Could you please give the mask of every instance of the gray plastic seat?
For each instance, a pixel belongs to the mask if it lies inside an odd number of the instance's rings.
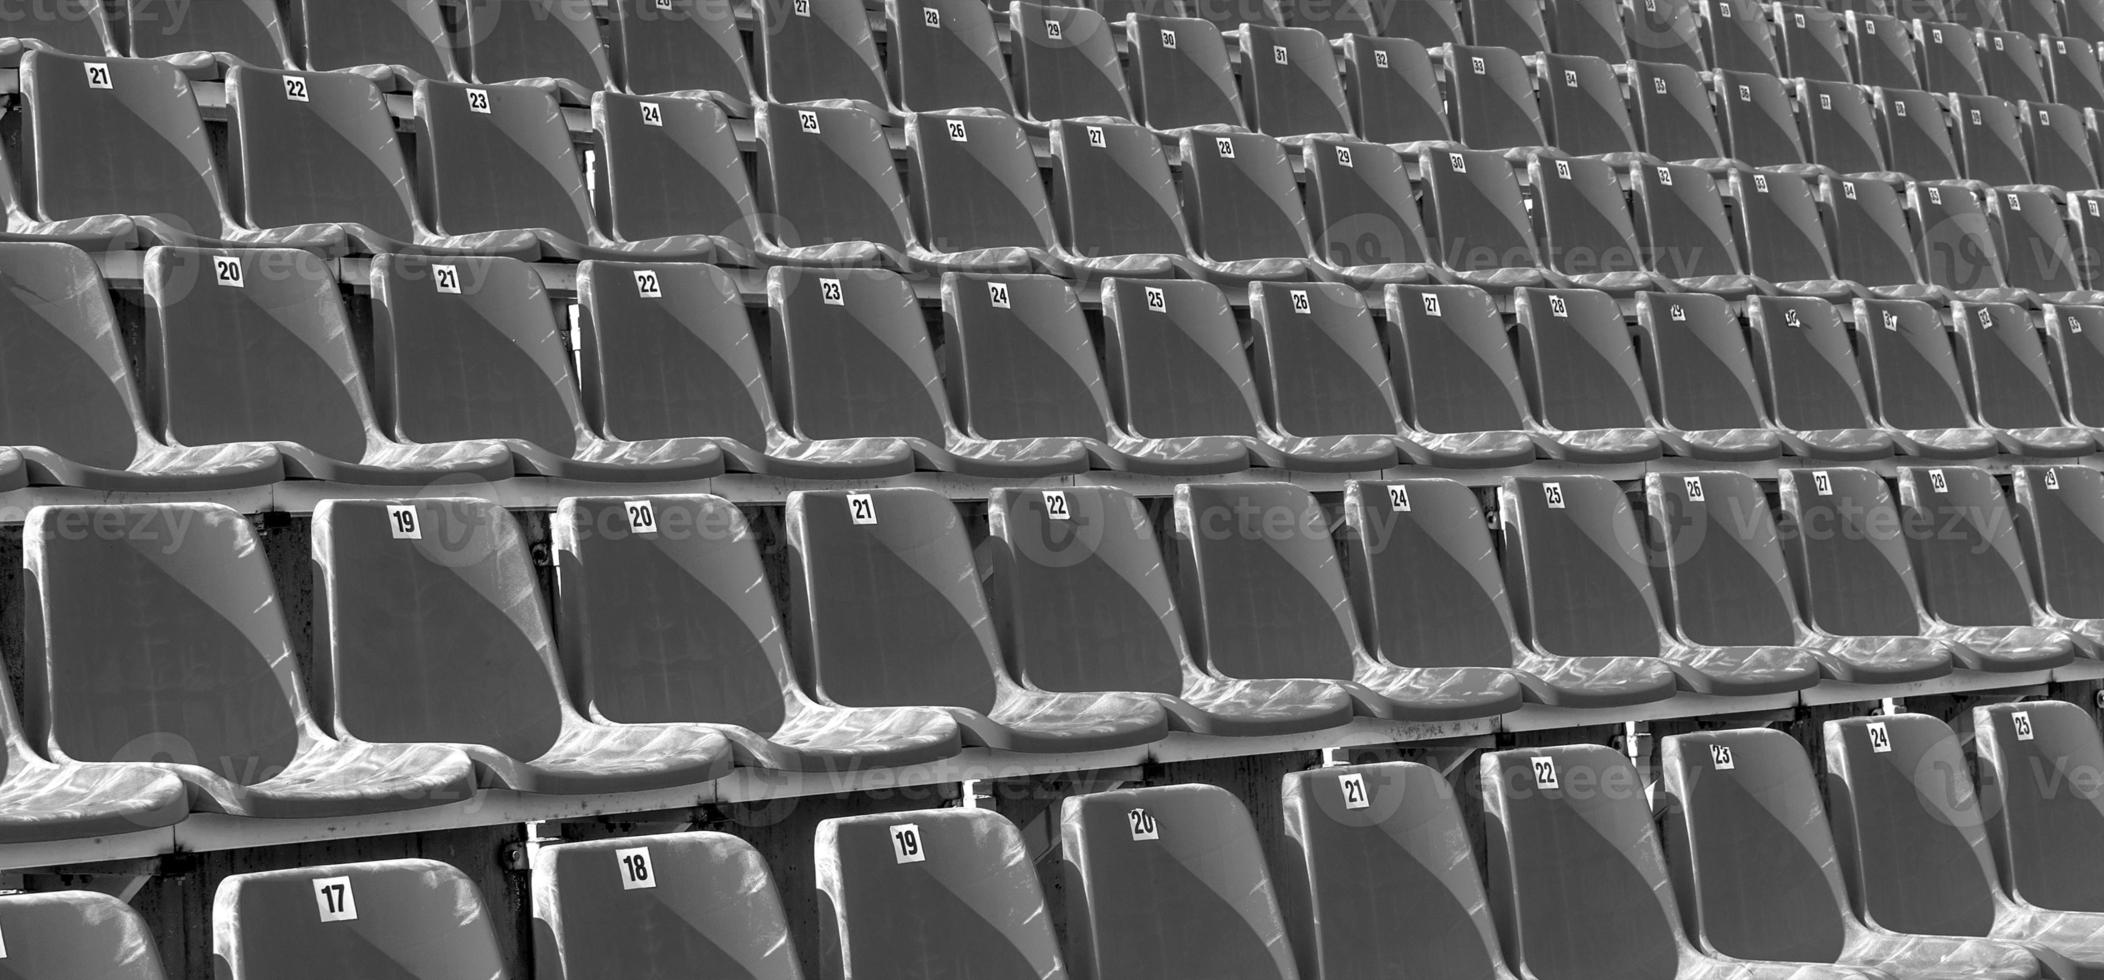
[[[379,425],[338,282],[317,256],[297,250],[207,251],[163,246],[146,254],[142,371],[154,393],[150,414],[169,444],[225,454],[275,454],[288,477],[367,485],[424,485],[447,478],[501,480],[514,474],[513,453],[498,441],[472,438],[413,442],[390,438]]]
[[[221,980],[257,980],[295,973],[336,980],[390,976],[431,980],[508,977],[495,922],[474,882],[456,868],[434,860],[401,859],[229,875],[218,884],[212,911],[214,959]]]
[[[1412,37],[1426,37],[1420,34],[1367,37],[1356,34],[1343,40],[1347,98],[1354,125],[1353,131],[1373,142],[1395,144],[1451,139],[1437,72],[1424,45]],[[1435,0],[1414,0],[1408,3],[1382,4],[1406,15],[1411,9],[1432,6]]]
[[[1553,50],[1559,53],[1593,57],[1619,63],[1630,59],[1629,43],[1624,33],[1623,4],[1618,0],[1546,0],[1542,7]]]
[[[1822,177],[1820,196],[1831,226],[1835,268],[1841,278],[1853,282],[1859,293],[1879,298],[1942,300],[1948,297],[1943,287],[1931,281],[1917,252],[1915,233],[1911,230],[1898,190],[1882,180],[1866,177]],[[1902,155],[1895,150],[1888,158],[1912,166],[1921,158]]]
[[[2048,79],[2052,90],[2052,101],[2082,109],[2104,109],[2104,66],[2100,66],[2098,53],[2093,43],[2070,37],[2043,37],[2042,51]]]
[[[1629,329],[1612,296],[1593,290],[1550,290],[1527,288],[1515,293],[1514,352],[1530,407],[1543,430],[1538,444],[1551,459],[1584,462],[1653,459],[1663,451],[1656,418],[1652,417]]]
[[[1659,657],[1676,675],[1681,690],[1724,696],[1763,695],[1804,689],[1818,683],[1820,666],[1807,650],[1773,643],[1710,645],[1691,642],[1666,630],[1651,573],[1645,564],[1637,519],[1618,487],[1603,476],[1573,476],[1550,479],[1507,477],[1501,488],[1499,513],[1507,582],[1515,595],[1522,637],[1538,652],[1555,656]]]
[[[1043,275],[983,277],[950,272],[943,279],[945,383],[959,427],[971,438],[985,440],[1061,439],[1081,444],[1094,468],[1181,477],[1244,470],[1250,465],[1247,446],[1212,436],[1142,439],[1112,420],[1111,400],[1079,300],[1066,281]],[[742,314],[734,297],[725,295],[725,321]]]
[[[1015,752],[1076,752],[1149,744],[1166,734],[1167,712],[1154,697],[1132,692],[1050,693],[1022,686],[1009,674],[956,507],[938,492],[920,488],[882,488],[865,492],[799,491],[789,496],[787,516],[793,652],[807,690],[822,702],[860,709],[928,705],[953,717],[968,744]]]
[[[1252,320],[1249,345],[1257,394],[1266,423],[1285,438],[1361,434],[1384,437],[1402,432],[1392,442],[1412,460],[1429,458],[1403,427],[1376,325],[1359,291],[1341,283],[1252,283],[1247,294]]]
[[[1352,132],[1338,61],[1324,32],[1314,27],[1280,27],[1252,24],[1241,31],[1242,97],[1253,129],[1280,138],[1317,133],[1344,134]]]
[[[1555,706],[1623,706],[1668,698],[1677,686],[1671,671],[1654,657],[1569,657],[1546,655],[1520,641],[1490,531],[1472,490],[1449,480],[1413,479],[1387,483],[1353,481],[1345,491],[1345,544],[1351,567],[1352,604],[1372,655],[1386,662],[1420,669],[1429,678],[1457,668],[1509,668],[1517,675],[1527,701]]]
[[[1508,159],[1516,158],[1513,152],[1548,146],[1535,91],[1533,76],[1517,50],[1486,44],[1456,45],[1445,52],[1449,110],[1457,140],[1471,148],[1505,153]],[[1511,0],[1480,0],[1501,7]]]
[[[2104,293],[2085,289],[2081,260],[2077,256],[2068,225],[2068,212],[2052,189],[2034,186],[1998,188],[1987,193],[1988,210],[1997,252],[2003,260],[2008,287],[2027,292],[2042,303],[2104,305]]]
[[[1195,125],[1213,124],[1239,126],[1244,118],[1235,77],[1219,26],[1198,17],[1162,16],[1132,13],[1124,19],[1131,94],[1140,122],[1157,131],[1168,132]]]
[[[1958,303],[1951,304],[1952,330],[1976,416],[1996,431],[2006,453],[2036,457],[2067,457],[2085,455],[2094,450],[2092,432],[2070,424],[2061,409],[2042,344],[2026,310],[2011,303]]]
[[[552,533],[561,599],[558,624],[564,661],[582,714],[595,721],[617,724],[672,724],[713,730],[729,742],[737,765],[782,771],[837,771],[924,763],[954,755],[961,747],[957,725],[944,713],[923,707],[845,708],[820,703],[805,692],[796,677],[755,539],[738,508],[718,496],[566,497],[557,508]]]
[[[1100,13],[1085,7],[1034,3],[1027,0],[1012,0],[1008,9],[1012,82],[1020,119],[1036,127],[1048,126],[1053,120],[1097,116],[1131,119],[1134,114],[1113,37],[1113,29]]]
[[[1785,732],[1765,727],[1671,735],[1663,741],[1662,790],[1668,800],[1663,830],[1683,913],[1697,945],[1716,954],[1760,960],[1808,961],[1874,969],[1919,980],[2032,980],[2041,976],[2038,962],[2022,947],[2010,942],[1896,934],[1866,926],[1850,910],[1819,788],[1802,747]]]
[[[1659,437],[1672,455],[1696,459],[1731,460],[1771,459],[1783,453],[1783,441],[1762,400],[1742,326],[1723,297],[1705,294],[1639,293],[1634,335],[1643,384]]]
[[[615,0],[610,4],[611,26],[607,33],[609,60],[622,91],[638,95],[705,94],[739,116],[749,115],[758,92],[734,10],[705,0]]]
[[[1534,192],[1533,209],[1546,266],[1572,286],[1605,291],[1619,297],[1661,287],[1660,280],[1648,269],[1645,252],[1638,246],[1633,218],[1613,167],[1604,161],[1589,159],[1564,159],[1550,152],[1531,155],[1528,165]]]
[[[1884,479],[1868,469],[1838,468],[1827,470],[1790,469],[1779,476],[1781,533],[1799,606],[1812,628],[1840,636],[1921,636],[1947,644],[1955,667],[2001,673],[2042,670],[2068,663],[2074,653],[2074,638],[2058,631],[2026,625],[1961,626],[1938,619],[1926,607],[1899,513]],[[1808,535],[1806,528],[1827,530]]]
[[[2025,546],[2034,594],[2042,607],[2051,614],[2074,619],[2104,618],[2104,520],[2104,474],[2080,465],[2012,466],[2015,524]]]
[[[1920,235],[1919,253],[1927,281],[1941,287],[1950,297],[1983,302],[2003,302],[2030,305],[2036,299],[2025,291],[2009,287],[1989,219],[1975,190],[1958,183],[1918,183],[1908,186],[1908,203]]]
[[[297,0],[297,18],[301,25],[303,68],[315,71],[349,71],[391,88],[407,89],[422,78],[460,79],[454,49],[437,0]]]
[[[1411,762],[1332,767],[1287,773],[1282,782],[1287,847],[1275,882],[1303,980],[1351,980],[1380,976],[1402,961],[1430,975],[1514,980],[1499,948],[1477,864],[1453,791],[1437,770]]]
[[[232,509],[216,504],[38,507],[27,518],[24,567],[31,583],[25,697],[30,727],[55,762],[147,763],[175,774],[187,789],[192,810],[261,818],[328,818],[403,811],[467,800],[475,791],[473,768],[462,753],[437,745],[375,745],[331,738],[312,717],[268,562],[249,524]],[[81,531],[113,524],[127,529],[121,537]],[[113,588],[127,599],[117,606],[106,601]]]
[[[1527,55],[1539,54],[1552,49],[1543,10],[1545,0],[1461,0],[1462,6],[1467,10],[1470,39],[1474,45],[1503,47]]]
[[[1854,79],[1864,86],[1920,89],[1921,83],[1914,41],[1907,22],[1898,16],[1850,10],[1844,14],[1850,39],[1849,52]]]
[[[1451,145],[1426,150],[1422,166],[1423,208],[1435,259],[1457,282],[1503,293],[1519,287],[1555,284],[1511,165],[1499,154]]]
[[[1180,137],[1182,211],[1188,224],[1193,256],[1203,277],[1222,284],[1311,279],[1310,258],[1315,251],[1298,186],[1282,145],[1272,136],[1221,126],[1208,125],[1185,128]]]
[[[1931,91],[1964,95],[1981,95],[1986,93],[1985,81],[1974,32],[1959,24],[1930,20],[1915,20],[1914,32],[1918,45],[1925,87]]]
[[[793,105],[770,102],[755,107],[761,198],[759,252],[768,263],[807,266],[885,268],[908,272],[920,256],[895,164],[879,116],[859,104],[837,100]]]
[[[1630,79],[1631,102],[1641,148],[1651,156],[1667,162],[1686,163],[1721,173],[1732,164],[1724,155],[1723,141],[1708,90],[1696,68],[1681,64],[1658,64],[1640,61],[1633,63]]]
[[[1825,722],[1826,782],[1843,878],[1848,884],[1856,912],[1871,927],[1912,934],[1991,938],[2024,945],[2052,977],[2082,977],[2104,967],[2104,943],[2097,939],[2104,917],[2094,913],[2051,911],[2014,902],[2001,885],[1967,763],[1949,726],[1929,715],[1905,714],[1879,718],[1851,718]]]
[[[4,772],[0,772],[0,843],[21,844],[114,837],[169,828],[183,820],[191,811],[188,789],[174,773],[144,762],[51,762],[33,748],[11,693],[0,697],[0,752],[5,755]],[[68,958],[108,946],[70,943],[49,955]],[[10,929],[4,911],[0,911],[0,929]],[[8,940],[19,939],[10,930]]]
[[[1991,460],[1998,451],[1997,435],[1979,423],[1968,401],[1951,341],[1935,307],[1917,300],[1856,300],[1853,309],[1853,336],[1857,360],[1873,412],[1903,455],[1942,460]]]
[[[1307,220],[1313,236],[1314,263],[1322,276],[1363,288],[1398,283],[1422,283],[1440,280],[1446,274],[1435,264],[1404,155],[1391,146],[1344,137],[1315,136],[1304,139],[1301,150]]]
[[[1774,288],[1746,270],[1716,181],[1700,167],[1669,165],[1637,165],[1630,176],[1637,203],[1634,212],[1645,266],[1676,292],[1714,293],[1735,298]]]
[[[100,0],[58,0],[50,5],[29,5],[6,29],[7,37],[0,38],[0,64],[11,68],[17,64],[23,52],[35,49],[53,50],[82,55],[113,55],[111,9]]]
[[[1494,666],[1428,662],[1412,652],[1382,651],[1400,660],[1379,659],[1367,648],[1323,513],[1309,492],[1289,484],[1179,485],[1175,499],[1177,604],[1198,662],[1216,673],[1235,678],[1317,678],[1335,681],[1350,691],[1360,716],[1411,721],[1447,721],[1495,716],[1519,707],[1523,691],[1507,660]],[[1277,527],[1291,527],[1281,538]]]
[[[1001,46],[985,0],[887,0],[886,70],[896,106],[912,113],[976,107],[1011,114],[1015,108]]]
[[[598,140],[594,182],[595,215],[600,226],[617,239],[637,241],[704,236],[716,263],[738,266],[756,266],[755,248],[760,236],[757,207],[738,144],[724,110],[712,99],[633,96],[600,92],[592,102],[593,128]]]
[[[1890,171],[1879,132],[1877,116],[1870,97],[1862,87],[1849,83],[1806,79],[1795,82],[1795,98],[1805,113],[1803,128],[1808,159],[1834,172],[1853,175],[1874,174],[1885,175]]]
[[[2094,875],[2104,857],[2095,835],[2104,817],[2096,787],[2079,774],[2104,766],[2104,743],[2091,716],[2078,704],[2057,700],[2036,700],[1978,706],[1972,712],[1976,774],[1989,840],[2003,890],[2017,901],[2036,908],[2104,914],[2104,899]]]
[[[1872,89],[1886,159],[1892,168],[1922,180],[1955,180],[1960,178],[1958,152],[1951,135],[1951,119],[1941,97],[1928,91],[1890,88]]]
[[[1167,278],[1197,275],[1177,193],[1160,140],[1154,132],[1122,120],[1098,118],[1058,121],[1050,127],[1053,214],[1060,241],[1059,257],[1078,282],[1109,276]]]
[[[1704,53],[1701,24],[1691,0],[1657,0],[1653,2],[1630,3],[1624,6],[1624,32],[1627,37],[1632,58],[1642,62],[1679,64],[1700,70],[1711,67]]]
[[[1669,629],[1687,642],[1705,644],[1762,644],[1797,647],[1811,653],[1826,678],[1854,684],[1908,683],[1943,676],[1950,672],[1950,652],[1937,641],[1911,636],[1837,636],[1806,624],[1792,589],[1775,521],[1763,489],[1748,475],[1724,472],[1648,475],[1645,480],[1652,543],[1658,555],[1656,580]]]
[[[1780,75],[1780,57],[1775,48],[1772,26],[1767,17],[1767,5],[1754,0],[1696,0],[1702,15],[1702,33],[1709,65],[1719,69],[1737,71],[1756,71]]]
[[[1622,754],[1605,746],[1574,745],[1490,752],[1480,757],[1489,861],[1489,892],[1506,955],[1520,975],[1600,980],[1886,980],[1880,971],[1803,963],[1736,960],[1704,952],[1691,943],[1684,932],[1641,776]]]
[[[1729,155],[1742,163],[1759,168],[1815,170],[1818,162],[1808,160],[1795,108],[1784,82],[1774,75],[1719,70],[1714,79],[1716,105]]]
[[[1836,269],[1834,247],[1829,240],[1814,183],[1800,174],[1753,172],[1735,169],[1729,178],[1737,221],[1735,232],[1743,251],[1746,271],[1784,295],[1817,297],[1833,303],[1854,297],[1856,284],[1842,279]]]
[[[1988,92],[2014,103],[2019,101],[2042,102],[2048,99],[2047,85],[2044,77],[2038,40],[2035,34],[2012,30],[1981,30],[1978,35],[1983,72]],[[2026,6],[2020,2],[2016,6]]]
[[[1575,55],[1544,54],[1539,69],[1538,93],[1547,140],[1562,152],[1574,156],[1597,156],[1623,167],[1636,163],[1637,139],[1614,65],[1599,58]]]
[[[1139,980],[1170,976],[1230,976],[1252,980],[1294,980],[1299,975],[1259,839],[1247,810],[1235,796],[1218,786],[1194,784],[1108,791],[1067,797],[1061,805],[1061,841],[1069,933],[1076,973],[1102,980]]]
[[[1413,442],[1423,448],[1425,464],[1450,467],[1492,467],[1532,462],[1538,450],[1534,424],[1502,319],[1492,299],[1480,289],[1467,286],[1390,286],[1386,289],[1384,326],[1391,378]]]
[[[1460,0],[1419,0],[1419,2],[1373,4],[1379,35],[1388,38],[1418,38],[1426,48],[1435,48],[1443,44],[1463,43],[1467,41],[1459,13]]]
[[[1846,332],[1829,302],[1813,298],[1757,296],[1749,300],[1747,326],[1760,384],[1786,446],[1793,455],[1806,458],[1841,460],[1882,459],[1893,453],[1893,438],[1875,424]]]
[[[846,100],[879,115],[890,111],[890,98],[871,30],[869,13],[862,0],[764,0],[753,4],[752,48],[762,96],[771,103],[790,104],[824,100]]]
[[[1061,490],[998,490],[989,498],[989,541],[994,553],[989,579],[1007,658],[1022,683],[1052,692],[1131,691],[1152,695],[1167,710],[1171,729],[1220,736],[1252,736],[1314,731],[1344,724],[1353,718],[1353,695],[1347,686],[1330,680],[1280,678],[1236,679],[1205,668],[1194,661],[1148,514],[1130,492],[1107,488],[1074,487]]]
[[[532,558],[515,518],[495,503],[477,499],[424,497],[411,500],[325,500],[315,510],[313,537],[316,669],[333,711],[331,728],[348,745],[419,743],[450,746],[469,756],[483,784],[538,795],[584,795],[696,786],[729,772],[733,753],[721,734],[695,725],[611,724],[588,720],[577,711],[567,691]]]
[[[171,16],[170,9],[154,0],[125,0],[123,6],[127,28],[124,32],[129,57],[164,59],[198,77],[217,78],[221,65],[251,64],[266,67],[290,66],[287,35],[275,0],[246,0],[205,4],[185,9],[181,16]]]
[[[750,844],[726,833],[692,832],[543,845],[537,852],[532,873],[535,976],[558,980],[616,976],[650,980],[695,974],[726,973],[761,980],[802,980],[803,974],[772,875],[762,855]]]
[[[165,980],[156,940],[145,920],[121,899],[90,891],[59,891],[32,894],[22,893],[0,897],[0,928],[6,934],[8,958],[5,972],[15,978],[46,978],[93,977],[111,980]]]
[[[383,429],[408,442],[497,442],[509,450],[518,473],[589,481],[645,482],[698,479],[722,473],[722,454],[713,441],[693,436],[630,442],[606,438],[588,428],[564,339],[537,275],[525,263],[507,258],[434,259],[390,254],[374,261],[371,271],[374,313],[374,387]],[[476,371],[457,370],[463,362],[481,365]]]
[[[2104,619],[2066,617],[2046,611],[2036,600],[2028,562],[2007,501],[1994,475],[1982,467],[1929,468],[1901,467],[1898,474],[1903,516],[1909,527],[1933,527],[1935,533],[1908,535],[1908,543],[1920,579],[1925,607],[1934,618],[1961,626],[2034,626],[2072,637],[2077,654],[2094,660],[2104,653]]]
[[[461,19],[456,35],[456,49],[465,55],[468,81],[483,84],[522,82],[554,86],[569,105],[587,104],[591,93],[611,86],[612,70],[591,0],[465,0],[460,7]]]
[[[2069,190],[2094,189],[2100,185],[2095,158],[2090,149],[2090,135],[2084,110],[2069,105],[2040,101],[2017,104],[2016,110],[2022,124],[2023,148],[2032,165],[2033,178],[2037,183]]]
[[[1846,50],[1844,21],[1840,15],[1809,2],[1801,3],[1777,3],[1773,9],[1778,46],[1784,71],[1793,76],[1839,81],[1852,81]]]
[[[821,960],[829,978],[960,980],[1008,976],[1063,980],[1069,976],[1029,851],[1015,825],[991,810],[945,809],[874,814],[821,820],[813,844],[819,896]]]
[[[2032,175],[2015,107],[1998,96],[1960,94],[1952,98],[1955,145],[1961,155],[1961,176],[1993,186],[2011,186],[2031,183]]]
[[[910,116],[904,128],[910,163],[910,205],[918,242],[924,243],[916,254],[917,263],[931,268],[973,271],[1061,271],[1064,265],[1054,258],[1057,242],[1048,197],[1029,141],[1021,124],[1002,110],[958,109],[942,112],[925,112]]]

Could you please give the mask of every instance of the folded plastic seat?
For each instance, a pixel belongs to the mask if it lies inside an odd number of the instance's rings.
[[[1853,307],[1853,342],[1870,406],[1903,455],[1942,460],[1991,460],[1999,450],[2000,439],[1974,416],[1950,337],[1935,306],[1916,300],[1856,300]]]
[[[1028,0],[1012,0],[1008,12],[1013,87],[1020,119],[1039,129],[1061,119],[1102,116],[1131,119],[1134,113],[1120,60],[1114,45],[1114,30],[1101,14],[1086,7],[1035,3]]]
[[[1640,371],[1660,438],[1672,455],[1696,459],[1736,460],[1771,459],[1784,453],[1784,441],[1763,400],[1741,322],[1722,297],[1705,294],[1646,293],[1638,295],[1635,335]]]
[[[1244,116],[1236,80],[1219,26],[1198,17],[1158,16],[1135,13],[1125,17],[1125,47],[1132,98],[1141,123],[1164,134],[1190,126],[1209,124],[1241,126]]]
[[[213,950],[218,974],[228,980],[261,980],[293,973],[334,980],[390,975],[421,978],[505,976],[506,968],[494,918],[474,882],[453,866],[419,858],[232,874],[218,884],[212,908]]]
[[[1903,518],[1910,527],[1930,529],[1907,537],[1920,580],[1925,608],[1939,620],[1969,627],[2031,626],[2063,632],[2073,638],[2077,654],[2093,660],[2104,654],[2104,619],[2067,617],[2047,610],[2037,601],[2026,555],[2007,500],[1994,475],[1984,468],[1966,467],[1929,468],[1901,467],[1898,473]]]
[[[755,197],[744,167],[742,152],[724,109],[713,99],[599,93],[592,103],[593,126],[598,142],[593,177],[593,197],[598,225],[619,241],[646,241],[703,236],[717,264],[756,267],[760,225]]]
[[[677,976],[682,971],[735,973],[761,980],[801,980],[804,976],[772,874],[763,856],[750,844],[727,833],[695,832],[602,839],[540,846],[532,872],[536,969],[558,978]]]
[[[1831,304],[1814,298],[1758,296],[1748,302],[1746,322],[1760,385],[1789,453],[1802,458],[1837,460],[1882,459],[1893,453],[1894,441],[1874,420],[1849,338]]]
[[[851,101],[864,110],[883,115],[893,108],[871,30],[870,17],[863,0],[770,0],[753,4],[752,50],[760,97],[771,103],[784,104],[837,100]]]
[[[738,116],[749,115],[758,92],[739,26],[732,8],[700,0],[614,0],[609,4],[611,21],[607,34],[610,65],[622,91],[643,96],[675,93],[708,97]]]
[[[1530,408],[1540,427],[1537,443],[1548,457],[1568,462],[1626,462],[1659,456],[1663,445],[1642,380],[1629,327],[1613,297],[1594,290],[1549,290],[1528,288],[1515,294],[1514,350]]]
[[[2038,457],[2084,456],[2094,450],[2094,433],[2071,422],[2062,411],[2042,343],[2027,311],[2011,303],[1952,303],[1951,329],[1976,417],[1997,431],[2005,453]]]

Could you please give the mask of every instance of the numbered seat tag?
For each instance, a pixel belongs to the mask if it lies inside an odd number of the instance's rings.
[[[1932,490],[1937,493],[1944,493],[1948,491],[1947,480],[1943,469],[1931,469],[1929,473],[1929,480]]]
[[[1530,762],[1537,789],[1561,789],[1556,763],[1553,757],[1531,757]]]
[[[2035,732],[2031,718],[2027,711],[2012,712],[2012,727],[2016,740],[2022,742],[2030,742],[2035,740]]]
[[[889,835],[896,864],[922,863],[927,859],[920,830],[916,824],[900,824],[889,827]]]
[[[1399,484],[1386,486],[1388,498],[1392,511],[1397,512],[1409,512],[1412,508],[1407,486]]]
[[[1886,722],[1871,722],[1867,727],[1869,745],[1873,754],[1886,754],[1891,752],[1893,747]]]
[[[414,505],[386,505],[389,528],[393,539],[421,540],[422,536],[419,515]]]
[[[471,88],[466,91],[466,106],[472,113],[488,115],[492,113],[492,105],[490,95],[487,89]]]
[[[245,276],[242,261],[238,256],[216,256],[212,257],[215,281],[219,285],[232,288],[245,288]]]
[[[623,890],[652,889],[657,887],[650,851],[646,846],[634,848],[618,849],[614,852],[616,858]]]
[[[1346,810],[1366,809],[1371,806],[1370,796],[1362,774],[1350,773],[1340,777],[1339,783]]]
[[[1692,502],[1705,502],[1705,491],[1701,476],[1689,476],[1684,478],[1684,488],[1687,499]]]
[[[822,132],[818,113],[811,110],[798,110],[798,118],[800,131],[806,134],[818,134]]]
[[[1069,501],[1065,492],[1057,490],[1043,491],[1043,500],[1047,517],[1052,520],[1066,521],[1071,519],[1071,514]]]
[[[637,534],[655,534],[659,529],[655,514],[653,501],[647,500],[624,501],[623,506],[630,531]]]
[[[645,102],[640,105],[641,120],[644,125],[652,127],[662,127],[664,121],[661,103],[653,102]]]
[[[1158,824],[1155,818],[1143,808],[1134,808],[1127,813],[1127,820],[1132,840],[1136,842],[1147,841],[1158,841],[1160,837]]]
[[[1420,295],[1425,313],[1430,316],[1437,317],[1442,317],[1442,306],[1439,295],[1428,292]]]
[[[319,920],[323,922],[352,921],[358,918],[356,901],[350,878],[345,876],[314,879],[313,884],[315,899]]]
[[[1735,770],[1735,754],[1730,746],[1719,743],[1712,743],[1709,748],[1714,770],[1719,771],[1730,771]]]
[[[458,295],[462,293],[461,281],[457,266],[446,264],[440,264],[432,266],[435,288],[437,293]]]
[[[310,101],[308,81],[304,76],[294,75],[288,75],[283,78],[284,95],[288,101],[306,103]]]
[[[109,90],[114,88],[112,75],[108,63],[91,62],[84,65],[87,83],[90,89]]]
[[[999,281],[989,282],[989,298],[991,307],[999,309],[1011,309],[1011,301],[1009,284]]]
[[[1166,312],[1166,296],[1165,291],[1157,287],[1143,287],[1146,310],[1153,312]]]
[[[2060,481],[2058,477],[2056,468],[2049,468],[2045,470],[2044,479],[2044,484],[2047,490],[2058,490],[2060,487]]]
[[[1560,482],[1548,482],[1543,485],[1546,504],[1549,509],[1565,509],[1565,497]]]
[[[1833,491],[1830,474],[1826,471],[1815,471],[1812,475],[1815,493],[1820,496],[1831,496]]]
[[[634,274],[635,283],[640,297],[646,299],[661,299],[663,296],[661,278],[655,270],[637,270]]]
[[[819,291],[821,300],[824,305],[837,306],[844,306],[844,288],[841,280],[830,278],[819,278]]]
[[[856,525],[876,525],[878,520],[872,495],[865,493],[849,493],[847,497],[848,508],[852,523]]]

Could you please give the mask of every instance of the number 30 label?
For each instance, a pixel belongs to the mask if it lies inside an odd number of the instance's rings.
[[[357,920],[358,916],[355,897],[348,876],[315,879],[313,883],[319,920],[325,922]]]

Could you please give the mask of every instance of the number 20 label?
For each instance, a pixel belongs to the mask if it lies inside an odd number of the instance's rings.
[[[1134,808],[1127,813],[1127,821],[1132,841],[1156,841],[1160,839],[1158,823],[1152,815],[1142,808]]]

